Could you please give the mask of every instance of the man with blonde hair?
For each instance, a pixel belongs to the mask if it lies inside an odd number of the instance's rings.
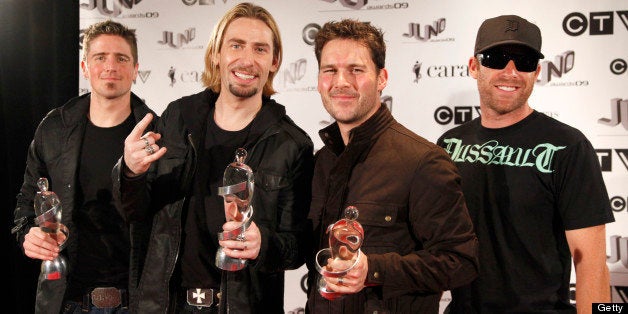
[[[241,3],[229,10],[215,27],[207,49],[203,82],[207,88],[200,93],[184,97],[169,104],[157,125],[156,132],[144,133],[144,125],[150,121],[149,116],[132,131],[126,140],[124,157],[116,170],[121,185],[115,189],[120,192],[125,217],[132,222],[142,221],[153,226],[141,278],[139,298],[131,301],[131,309],[140,313],[170,312],[189,313],[227,311],[235,313],[283,313],[284,270],[299,268],[304,262],[303,249],[306,219],[310,198],[311,175],[313,166],[313,142],[286,114],[285,108],[269,97],[275,93],[271,82],[280,65],[282,53],[280,35],[274,19],[264,8],[248,3]],[[237,224],[225,211],[223,199],[217,192],[223,184],[223,174],[227,165],[234,161],[234,153],[240,147],[249,151],[245,163],[253,169],[255,186],[251,203],[254,209],[252,222],[240,240],[218,241],[218,232],[231,229]],[[229,257],[248,260],[248,266],[238,271],[223,271],[214,264],[218,247]]]

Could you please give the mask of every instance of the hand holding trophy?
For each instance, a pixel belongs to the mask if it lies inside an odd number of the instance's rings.
[[[48,190],[48,179],[41,177],[37,183],[39,189],[34,200],[34,208],[36,216],[35,223],[40,227],[42,231],[46,232],[60,244],[60,250],[62,250],[69,234],[69,230],[65,225],[61,224],[62,212],[61,202],[55,192]],[[42,261],[41,270],[42,275],[48,280],[55,280],[63,278],[67,275],[67,263],[64,257],[59,254],[55,259]]]
[[[348,206],[344,211],[344,218],[329,226],[327,232],[329,235],[329,248],[322,249],[316,255],[315,263],[317,270],[321,275],[318,281],[318,288],[320,295],[329,300],[334,300],[343,297],[344,294],[333,291],[327,287],[324,276],[337,278],[341,278],[357,265],[361,255],[360,248],[362,244],[364,233],[362,225],[357,220],[358,214],[358,209],[353,206]]]
[[[218,194],[223,196],[225,201],[225,215],[228,221],[233,221],[242,222],[239,226],[231,230],[225,230],[217,235],[219,240],[236,240],[245,241],[244,234],[251,223],[251,219],[253,214],[253,209],[251,202],[253,194],[254,184],[253,172],[251,168],[244,163],[248,152],[242,148],[237,148],[235,155],[235,161],[228,165],[225,170],[223,177],[223,182],[224,186],[219,187]],[[233,271],[242,270],[247,264],[247,259],[233,258],[226,255],[223,248],[219,247],[217,251],[215,260],[216,266],[224,270]]]

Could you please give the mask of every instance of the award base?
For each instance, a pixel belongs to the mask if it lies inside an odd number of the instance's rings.
[[[215,262],[216,266],[223,270],[230,271],[237,271],[242,269],[246,267],[247,263],[247,259],[243,259],[233,258],[226,255],[222,247],[219,247],[217,251],[216,256]]]

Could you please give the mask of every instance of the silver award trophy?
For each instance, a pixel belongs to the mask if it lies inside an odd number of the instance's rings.
[[[344,211],[344,218],[329,226],[326,232],[329,237],[329,248],[322,249],[316,255],[316,267],[321,276],[318,281],[318,292],[325,298],[329,300],[334,300],[343,297],[344,294],[336,292],[328,288],[323,276],[337,278],[345,276],[351,269],[357,265],[361,255],[360,248],[362,244],[364,233],[362,225],[357,221],[358,215],[358,209],[353,206],[348,206]]]
[[[244,234],[246,230],[250,225],[253,212],[253,208],[251,203],[254,187],[254,181],[253,172],[249,166],[244,163],[247,156],[247,151],[242,148],[237,148],[235,155],[235,161],[229,164],[226,168],[223,177],[223,186],[218,188],[218,194],[224,197],[225,203],[225,214],[228,221],[237,221],[242,223],[233,230],[224,230],[217,235],[219,240],[236,240],[245,241]],[[222,247],[218,247],[215,260],[216,266],[223,270],[234,271],[243,269],[247,264],[247,259],[232,258],[226,255]]]
[[[65,225],[61,224],[62,212],[61,202],[55,192],[48,190],[48,179],[41,177],[37,183],[39,189],[34,200],[34,209],[37,216],[34,221],[43,231],[48,233],[52,237],[57,240],[62,239],[63,241],[60,245],[60,250],[62,250],[69,234],[69,230]],[[60,253],[55,259],[42,261],[41,268],[41,272],[45,279],[50,280],[55,280],[63,278],[67,275],[67,263],[64,257]]]

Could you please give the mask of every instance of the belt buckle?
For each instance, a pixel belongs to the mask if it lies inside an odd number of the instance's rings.
[[[193,288],[187,290],[186,295],[186,299],[188,304],[199,308],[204,307],[211,307],[214,303],[214,296],[213,289]]]
[[[90,294],[91,303],[96,307],[101,308],[114,308],[120,306],[122,303],[122,298],[120,290],[114,287],[99,287],[94,289]]]

